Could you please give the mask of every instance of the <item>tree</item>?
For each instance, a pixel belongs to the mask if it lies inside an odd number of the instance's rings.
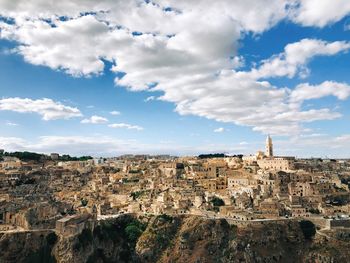
[[[225,205],[224,201],[220,198],[216,197],[214,197],[211,201],[214,207],[215,206],[223,206]]]
[[[85,207],[86,205],[87,207],[88,202],[89,201],[83,198],[81,200],[81,205]]]
[[[316,233],[316,228],[314,224],[311,221],[307,220],[303,220],[299,222],[300,227],[303,233],[305,239],[308,240],[312,240],[312,239]]]

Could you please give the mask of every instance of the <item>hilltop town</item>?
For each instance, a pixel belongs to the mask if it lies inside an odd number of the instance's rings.
[[[254,155],[216,158],[183,157],[179,158],[168,156],[127,155],[114,158],[87,159],[72,161],[60,161],[59,154],[53,154],[45,160],[33,161],[25,161],[9,156],[3,156],[0,165],[0,230],[53,228],[63,222],[68,222],[68,218],[79,217],[84,214],[93,214],[97,218],[106,218],[125,213],[148,214],[166,214],[171,215],[190,214],[213,218],[220,217],[244,221],[278,219],[306,218],[315,222],[323,228],[350,227],[350,197],[349,193],[350,171],[350,161],[344,160],[296,159],[292,157],[274,156],[272,138],[267,136],[265,152],[259,151]]]
[[[126,155],[114,158],[66,158],[54,153],[49,156],[37,155],[32,160],[25,154],[16,157],[1,150],[2,160],[0,164],[0,233],[9,233],[51,230],[59,236],[73,236],[81,233],[87,228],[94,228],[102,221],[116,218],[130,214],[140,216],[196,216],[204,220],[223,219],[233,225],[250,226],[279,222],[308,221],[315,225],[317,234],[329,238],[333,236],[346,235],[350,239],[350,160],[297,159],[292,157],[274,155],[272,138],[267,136],[265,152],[259,151],[254,155],[244,156],[204,155],[197,157],[174,157],[166,155],[153,156],[147,155]]]

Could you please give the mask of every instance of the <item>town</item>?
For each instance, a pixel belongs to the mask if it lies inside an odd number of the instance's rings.
[[[315,224],[318,230],[328,234],[341,229],[350,228],[350,160],[316,159],[297,159],[293,157],[275,156],[272,139],[269,135],[266,140],[266,149],[249,156],[202,155],[198,157],[174,157],[166,155],[128,155],[112,158],[65,158],[55,153],[36,160],[26,160],[1,151],[2,159],[0,163],[0,231],[5,232],[52,229],[62,235],[73,235],[80,232],[93,218],[95,221],[118,217],[123,214],[152,215],[194,215],[206,218],[224,218],[233,223],[247,225],[274,221],[307,219]]]

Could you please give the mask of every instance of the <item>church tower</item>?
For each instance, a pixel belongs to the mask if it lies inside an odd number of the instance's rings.
[[[270,158],[273,157],[273,147],[272,140],[269,134],[266,139],[266,142],[265,155]]]

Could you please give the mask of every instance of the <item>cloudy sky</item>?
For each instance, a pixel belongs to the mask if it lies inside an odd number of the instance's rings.
[[[273,135],[276,153],[282,155],[333,157],[350,157],[350,0],[194,0],[100,0],[38,0],[32,1],[0,0],[0,147],[8,151],[19,150],[66,153],[77,155],[111,156],[126,153],[166,153],[183,155],[213,152],[252,153],[263,147],[266,134]]]

